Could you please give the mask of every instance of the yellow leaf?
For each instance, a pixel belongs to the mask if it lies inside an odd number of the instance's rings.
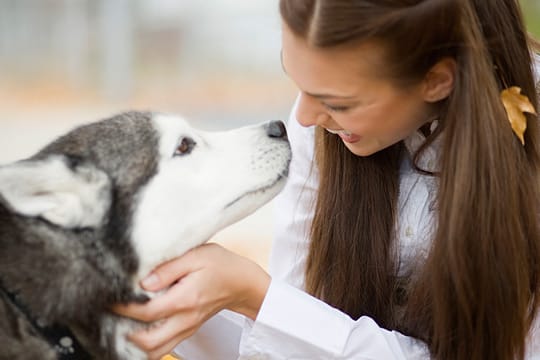
[[[161,360],[177,360],[178,358],[172,355],[167,355],[163,357],[162,356]]]
[[[500,96],[509,119],[512,128],[524,146],[524,139],[523,135],[527,126],[527,120],[524,112],[536,114],[535,109],[527,97],[521,94],[521,88],[514,86],[502,91]]]

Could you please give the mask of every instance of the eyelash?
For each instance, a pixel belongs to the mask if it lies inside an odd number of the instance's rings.
[[[323,104],[329,111],[336,112],[344,112],[348,110],[349,108],[350,107],[342,106],[331,106],[327,104]]]

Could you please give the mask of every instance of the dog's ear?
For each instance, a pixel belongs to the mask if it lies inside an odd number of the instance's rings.
[[[18,214],[30,217],[40,217],[52,223],[65,228],[78,228],[97,227],[102,224],[109,209],[111,198],[111,185],[109,177],[102,171],[87,163],[74,163],[64,156],[54,155],[43,159],[23,161],[0,167],[0,194],[14,210]]]

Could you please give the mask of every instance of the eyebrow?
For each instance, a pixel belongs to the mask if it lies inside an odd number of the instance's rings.
[[[345,96],[329,94],[322,94],[306,92],[304,90],[304,93],[311,97],[312,97],[323,100],[328,99],[333,99],[348,100],[353,99],[356,97],[354,96]]]
[[[323,100],[330,99],[334,99],[347,100],[355,98],[354,96],[345,96],[329,94],[321,93],[315,93],[305,92],[304,90],[304,93],[311,97],[312,97]],[[280,59],[282,70],[283,70],[286,75],[287,73],[286,68],[285,68],[283,60],[283,50],[281,50],[280,53]]]

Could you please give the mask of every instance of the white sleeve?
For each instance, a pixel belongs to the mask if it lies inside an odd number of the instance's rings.
[[[245,321],[245,317],[236,313],[227,310],[223,310],[203,324],[199,330],[193,335],[175,347],[173,354],[184,360],[206,360],[210,359],[231,360],[236,360],[238,357],[238,350],[243,327]]]
[[[240,352],[242,360],[256,358],[277,360],[284,359],[353,359],[362,360],[371,359],[375,360],[410,359],[430,359],[427,347],[422,342],[393,331],[386,330],[380,327],[370,317],[361,317],[355,321],[340,311],[296,288],[278,280],[273,280],[270,286],[256,321],[248,322],[241,343]]]

